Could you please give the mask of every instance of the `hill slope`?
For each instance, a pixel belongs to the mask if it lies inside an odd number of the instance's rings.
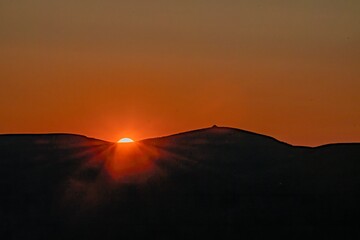
[[[322,228],[356,229],[360,214],[359,199],[360,183],[360,144],[334,144],[315,148],[295,147],[266,136],[237,129],[213,127],[165,137],[145,140],[130,144],[116,144],[70,134],[28,135],[0,135],[0,186],[1,234],[14,239],[86,239],[114,239],[119,237],[136,238],[186,237],[190,235],[228,237],[235,235],[247,237],[269,232],[294,234],[305,229],[312,233]]]

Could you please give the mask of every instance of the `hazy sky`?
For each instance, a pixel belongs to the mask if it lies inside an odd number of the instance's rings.
[[[360,141],[360,0],[243,1],[233,0],[152,1],[144,0],[101,1],[1,0],[0,5],[0,133],[17,133],[70,132],[113,141],[121,137],[132,137],[136,139],[158,136],[209,126],[215,124],[235,127],[270,135],[293,144],[312,145],[334,142]]]

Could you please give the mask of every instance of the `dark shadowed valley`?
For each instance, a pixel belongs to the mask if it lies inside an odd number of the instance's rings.
[[[167,239],[197,237],[216,237],[224,239],[236,236],[252,238],[273,234],[291,239],[311,235],[339,234],[339,238],[354,234],[359,224],[360,212],[360,143],[332,144],[313,148],[288,145],[270,137],[232,128],[214,127],[169,136],[122,144],[112,143],[77,135],[66,134],[0,135],[0,233],[3,239],[114,239],[129,238]]]

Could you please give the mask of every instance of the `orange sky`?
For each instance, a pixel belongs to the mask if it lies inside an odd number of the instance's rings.
[[[122,137],[131,137],[137,139],[159,136],[210,126],[214,124],[239,128],[265,134],[296,145],[316,145],[334,142],[360,142],[360,14],[360,1],[352,1],[278,1],[269,5],[261,1],[144,1],[77,1],[22,1],[0,2],[0,133],[28,133],[61,132],[76,133],[107,140],[115,141]]]

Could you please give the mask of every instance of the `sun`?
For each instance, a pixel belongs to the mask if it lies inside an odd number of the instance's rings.
[[[135,141],[130,138],[120,138],[122,139],[118,140],[118,143],[131,143]]]

